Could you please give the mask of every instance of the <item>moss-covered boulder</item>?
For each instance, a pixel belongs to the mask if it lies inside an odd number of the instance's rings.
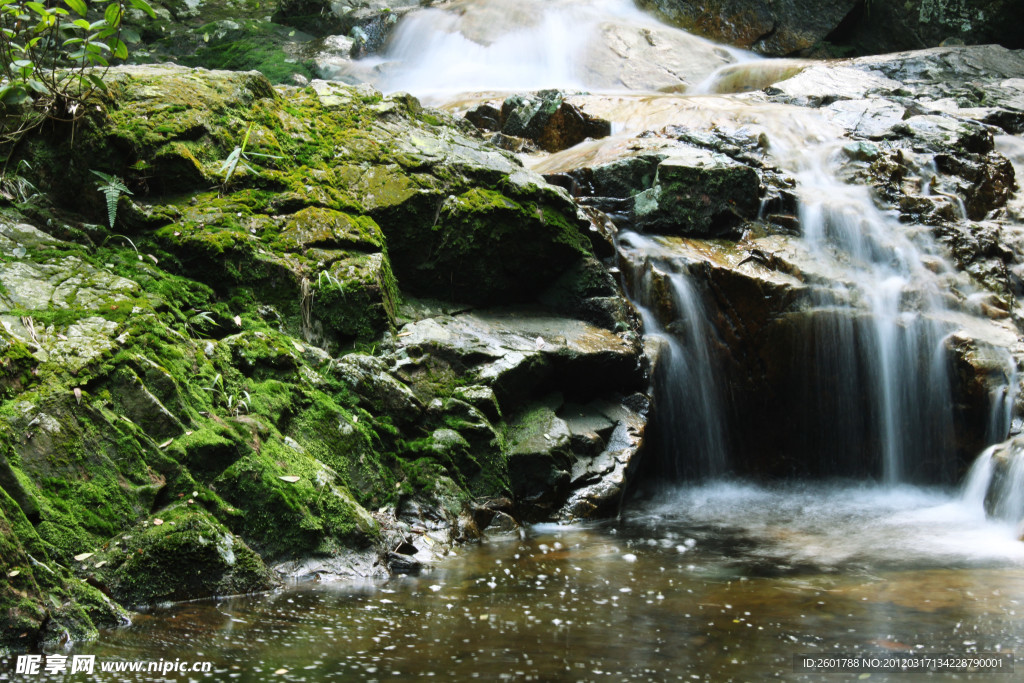
[[[23,649],[41,641],[57,641],[63,639],[83,640],[95,637],[97,627],[108,627],[127,623],[127,613],[95,588],[74,577],[60,564],[52,561],[20,504],[6,494],[11,471],[0,464],[0,654]]]
[[[9,584],[0,595],[4,646],[32,647],[65,628],[78,640],[124,614],[91,584],[126,606],[266,589],[278,575],[305,576],[315,572],[377,574],[392,566],[393,541],[413,524],[429,526],[437,548],[417,547],[417,563],[472,532],[465,520],[475,500],[508,500],[511,495],[507,417],[566,383],[583,393],[599,386],[602,371],[623,387],[642,380],[637,341],[615,284],[592,255],[583,217],[569,197],[444,113],[424,109],[408,95],[385,98],[375,90],[314,81],[308,88],[274,87],[260,74],[214,72],[162,66],[117,68],[108,73],[109,93],[95,96],[74,128],[56,122],[25,136],[11,152],[12,165],[38,192],[31,200],[0,208],[0,545]],[[542,319],[504,331],[475,350],[398,329],[413,318],[430,327],[409,298],[426,293],[447,312],[469,306],[548,301]],[[94,169],[121,179],[133,194],[106,197]]]
[[[75,574],[92,584],[104,586],[114,598],[127,606],[174,600],[185,600],[216,595],[230,595],[265,590],[278,584],[258,555],[194,500],[190,499],[165,508],[108,541],[102,551],[84,557],[74,565]]]

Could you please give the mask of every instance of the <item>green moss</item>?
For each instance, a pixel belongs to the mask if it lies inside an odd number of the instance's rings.
[[[258,556],[197,504],[177,503],[163,510],[112,541],[106,550],[75,565],[79,576],[100,581],[109,586],[114,596],[124,604],[137,604],[168,600],[182,600],[215,595],[228,595],[268,589],[274,585],[274,579]]]
[[[296,31],[275,24],[245,20],[238,29],[225,31],[217,25],[202,26],[196,29],[197,35],[208,38],[191,54],[185,54],[180,59],[181,63],[191,66],[238,71],[258,70],[273,83],[293,83],[295,74],[310,79],[315,77],[310,61],[298,61],[285,50],[285,44],[295,39],[288,34]]]
[[[277,559],[292,558],[310,554],[332,554],[346,547],[364,547],[373,541],[378,533],[376,522],[353,498],[337,474],[322,463],[292,446],[274,440],[264,444],[260,452],[249,453],[220,476],[214,485],[222,497],[245,513],[234,525],[237,533],[264,556]],[[295,483],[281,477],[299,477]]]

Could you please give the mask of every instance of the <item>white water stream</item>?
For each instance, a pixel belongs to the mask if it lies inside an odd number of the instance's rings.
[[[626,0],[567,0],[508,3],[497,0],[465,0],[445,7],[416,12],[402,21],[380,62],[386,65],[379,85],[386,90],[406,90],[437,102],[472,99],[466,91],[519,91],[554,87],[619,93],[595,99],[593,113],[611,120],[618,135],[528,163],[541,172],[563,171],[614,157],[640,131],[670,124],[696,130],[712,130],[764,139],[771,162],[796,180],[802,238],[797,247],[831,285],[816,298],[821,311],[811,328],[814,365],[840,397],[820,407],[818,442],[836,441],[848,460],[877,453],[879,481],[891,486],[907,481],[918,459],[952,462],[953,403],[948,340],[962,325],[985,324],[977,314],[973,286],[955,272],[928,230],[902,224],[895,214],[878,209],[867,187],[842,181],[842,129],[822,111],[760,102],[744,97],[657,95],[654,90],[703,90],[744,75],[737,63],[754,57],[725,49],[654,21]],[[651,315],[644,291],[635,291],[648,333],[664,340],[663,370],[669,372],[659,392],[676,428],[664,442],[677,456],[693,460],[675,469],[704,477],[729,473],[727,398],[711,341],[716,335],[699,288],[690,282],[685,258],[672,265],[663,243],[633,234],[622,242],[644,267],[664,269],[680,320],[666,327]],[[988,431],[993,442],[1005,436],[1014,391],[1008,387],[995,396]],[[663,83],[669,51],[672,65],[687,64],[687,68],[671,72],[676,85]],[[922,170],[922,185],[942,194],[933,171]],[[778,62],[764,64],[767,71],[784,78],[793,68]],[[808,394],[820,391],[820,377],[809,379]],[[1007,378],[1015,385],[1015,375],[1007,353]],[[633,281],[650,283],[650,278],[640,273]]]
[[[72,652],[119,660],[202,659],[215,663],[212,680],[690,680],[833,680],[794,671],[794,656],[911,653],[1009,653],[1023,651],[1024,543],[1019,542],[1016,522],[1024,512],[1024,450],[1014,442],[986,450],[960,492],[901,484],[910,460],[943,445],[952,407],[944,346],[952,330],[978,323],[971,286],[955,274],[928,233],[879,210],[865,187],[844,183],[837,172],[841,130],[818,111],[721,96],[684,97],[651,92],[700,83],[738,55],[647,19],[624,0],[478,0],[413,14],[401,23],[389,53],[375,60],[380,86],[442,101],[462,92],[554,87],[620,91],[595,104],[597,114],[617,122],[622,135],[527,163],[544,173],[594,164],[635,143],[634,132],[676,124],[694,130],[765,137],[770,161],[796,179],[803,238],[787,247],[809,278],[829,294],[814,301],[823,322],[810,327],[820,374],[839,377],[846,396],[830,403],[812,395],[804,407],[834,450],[853,440],[880,456],[876,481],[789,482],[768,486],[730,480],[729,394],[715,356],[723,342],[690,252],[679,256],[672,240],[629,233],[619,240],[633,282],[666,284],[661,303],[646,285],[634,292],[648,333],[663,347],[660,399],[679,427],[664,444],[691,465],[675,470],[709,480],[674,485],[627,507],[621,519],[570,526],[545,525],[468,547],[422,577],[399,577],[383,585],[309,584],[278,593],[160,607],[93,644],[75,644]],[[999,441],[1009,429],[1016,377],[1009,367],[1007,388],[993,392],[989,439]],[[947,680],[1012,680],[1013,674],[950,673]],[[82,680],[166,680],[144,674],[99,674]],[[674,321],[659,321],[651,310],[668,305],[678,313]],[[1024,146],[1015,138],[1000,143],[1024,162]],[[865,395],[876,409],[855,419],[842,415],[860,410]],[[871,673],[870,680],[910,680],[906,674]]]

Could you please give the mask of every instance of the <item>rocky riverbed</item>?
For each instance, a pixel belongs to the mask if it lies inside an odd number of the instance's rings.
[[[255,58],[261,51],[226,47],[242,23],[205,5],[163,9],[164,23],[138,35],[154,60],[178,55],[183,65],[124,65],[108,73],[109,94],[96,97],[76,124],[49,123],[14,146],[0,189],[0,573],[0,650],[92,637],[100,627],[125,623],[132,606],[264,590],[290,579],[408,574],[486,532],[536,522],[614,515],[639,472],[659,472],[650,438],[660,407],[651,382],[664,355],[625,293],[645,278],[654,295],[645,304],[668,330],[679,317],[665,262],[648,269],[623,234],[641,230],[696,277],[713,307],[716,353],[724,362],[736,472],[765,477],[837,473],[808,432],[807,403],[828,395],[831,369],[800,344],[837,318],[854,327],[870,316],[847,272],[808,250],[797,159],[805,148],[830,140],[841,180],[861,189],[873,206],[932,245],[912,272],[944,301],[916,307],[944,330],[942,356],[951,366],[950,458],[914,460],[906,476],[951,484],[998,431],[1005,437],[1017,392],[1024,266],[1017,174],[1024,121],[1024,54],[998,46],[949,47],[832,62],[739,62],[747,57],[666,27],[593,24],[604,41],[589,73],[599,88],[468,94],[431,109],[409,95],[315,77],[390,79],[385,62],[352,58],[376,50],[409,7],[348,6],[330,22],[295,23],[295,16],[320,16],[316,3],[284,4],[263,44],[284,71],[256,62],[217,64],[265,72],[196,70],[216,49]],[[123,179],[114,216],[92,170]],[[661,56],[682,44],[701,57],[668,69]],[[877,475],[878,468],[858,462],[840,474]]]

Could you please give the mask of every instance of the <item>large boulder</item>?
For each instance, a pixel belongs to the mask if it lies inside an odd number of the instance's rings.
[[[766,55],[785,56],[796,54],[814,47],[835,30],[854,7],[858,5],[858,0],[830,0],[826,2],[811,0],[676,0],[641,0],[640,6],[684,29],[709,38]]]
[[[164,66],[114,68],[80,122],[27,134],[11,158],[18,175],[0,188],[21,204],[0,210],[0,302],[0,566],[8,580],[0,596],[5,616],[0,647],[37,647],[41,641],[88,637],[123,617],[117,602],[133,605],[267,589],[281,577],[410,573],[497,518],[506,527],[516,520],[506,436],[525,405],[552,392],[597,392],[611,401],[644,386],[631,310],[611,275],[592,253],[588,219],[564,191],[524,168],[518,159],[480,140],[467,124],[405,96],[386,98],[374,89],[314,81],[309,88],[274,87],[259,73],[212,72]],[[432,332],[454,320],[455,326],[490,328],[466,354]],[[131,193],[115,192],[90,169],[118,179]],[[544,312],[525,317],[498,307],[508,303]],[[441,297],[420,307],[413,294]],[[595,466],[589,483],[609,469]]]
[[[849,46],[859,53],[881,53],[935,47],[944,44],[958,44],[977,45],[996,43],[1015,50],[1024,47],[1024,38],[1017,29],[1024,21],[1024,7],[1014,0],[909,0],[900,4],[866,2],[833,37],[836,42]]]

